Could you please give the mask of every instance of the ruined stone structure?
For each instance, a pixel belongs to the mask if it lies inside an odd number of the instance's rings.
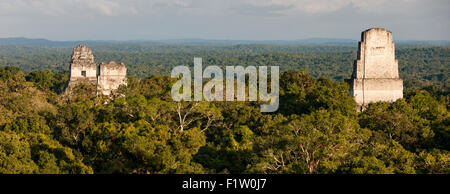
[[[79,45],[73,49],[72,61],[70,65],[70,72],[69,83],[67,89],[69,91],[78,84],[81,83],[95,84],[96,86],[97,80],[97,66],[94,62],[94,57],[90,48],[89,48],[84,45]]]
[[[126,68],[123,63],[117,64],[112,61],[108,63],[101,62],[99,72],[97,65],[94,61],[94,57],[92,53],[92,50],[84,45],[79,45],[73,49],[72,61],[70,65],[70,74],[69,81],[68,85],[66,89],[66,93],[70,94],[71,90],[78,84],[82,83],[95,85],[97,88],[97,94],[110,95],[121,85],[126,85]]]
[[[403,81],[399,78],[398,69],[398,60],[395,59],[395,47],[392,38],[392,32],[386,30],[381,28],[374,28],[362,32],[357,55],[357,59],[354,63],[352,78],[349,80],[350,84],[350,94],[355,97],[355,99],[359,106],[359,110],[363,110],[370,102],[384,101],[388,102],[392,102],[403,97]]]
[[[126,68],[124,64],[122,63],[118,64],[113,61],[109,62],[111,63],[106,63],[102,62],[100,65],[100,73],[98,77],[98,91],[100,91],[105,95],[109,95],[121,85],[126,85]]]

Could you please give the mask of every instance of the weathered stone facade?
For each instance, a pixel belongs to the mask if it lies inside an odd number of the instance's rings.
[[[355,99],[359,106],[359,110],[361,110],[371,102],[383,101],[392,102],[403,97],[403,81],[399,78],[398,69],[398,60],[395,59],[395,46],[392,40],[392,32],[386,30],[381,28],[374,28],[362,32],[361,39],[358,50],[357,59],[354,63],[352,78],[350,81],[350,94],[355,97]]]
[[[97,66],[94,62],[94,57],[92,53],[92,50],[84,45],[79,45],[73,49],[72,61],[70,65],[70,74],[68,86],[66,91],[69,92],[79,83],[97,84]]]
[[[113,61],[109,62],[111,63],[106,63],[102,62],[100,65],[100,70],[98,78],[98,91],[103,93],[103,95],[109,95],[113,93],[120,85],[126,85],[126,68],[124,64],[122,63],[118,64]]]
[[[66,93],[70,94],[71,90],[78,84],[84,83],[85,84],[91,84],[97,87],[97,94],[110,95],[121,85],[126,85],[126,68],[123,63],[117,64],[114,62],[107,63],[101,62],[99,71],[97,71],[98,67],[94,61],[94,57],[92,53],[92,50],[84,45],[79,45],[73,49],[72,61],[70,65],[70,74],[69,81],[68,85],[66,89]]]

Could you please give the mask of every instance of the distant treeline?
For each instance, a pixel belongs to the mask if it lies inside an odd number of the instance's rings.
[[[221,46],[193,45],[160,45],[138,44],[112,44],[92,46],[96,62],[109,61],[124,62],[128,69],[128,75],[143,78],[153,75],[161,74],[168,75],[174,66],[183,65],[193,65],[193,57],[202,57],[204,65],[232,66],[239,65],[245,66],[250,65],[280,65],[280,71],[304,69],[313,77],[327,77],[339,81],[350,77],[357,50],[357,46],[319,45],[302,46],[288,45],[264,45],[248,44]],[[449,84],[450,47],[432,47],[417,45],[403,45],[396,48],[396,56],[399,61],[400,76],[405,80],[405,89],[416,89],[426,87],[432,87],[439,90],[448,92]],[[49,70],[55,72],[68,71],[69,67],[72,48],[12,46],[0,46],[0,66],[16,66],[26,72],[38,70]]]
[[[298,46],[313,45],[317,46],[324,45],[347,46],[353,46],[357,44],[358,40],[333,38],[311,38],[292,40],[231,40],[209,39],[179,39],[157,40],[128,40],[124,41],[106,40],[90,40],[68,41],[56,41],[45,39],[33,39],[21,37],[15,37],[11,38],[0,38],[0,45],[3,46],[7,45],[18,46],[28,46],[51,47],[74,47],[82,43],[92,46],[100,46],[115,44],[121,45],[128,44],[126,45],[134,44],[150,46],[153,45],[201,45],[218,46],[216,45],[227,46],[241,44],[277,45],[289,45]],[[397,46],[450,46],[450,40],[402,40],[398,41],[394,40]]]

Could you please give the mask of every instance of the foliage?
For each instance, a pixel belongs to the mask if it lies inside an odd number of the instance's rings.
[[[427,173],[450,173],[450,143],[448,80],[448,47],[398,48],[401,76],[406,79],[405,97],[393,103],[373,103],[362,113],[356,112],[354,99],[349,95],[347,83],[341,81],[351,70],[351,60],[355,54],[353,47],[331,46],[327,47],[241,45],[216,47],[206,46],[138,46],[124,47],[117,45],[109,47],[95,47],[96,58],[102,60],[107,58],[125,62],[133,76],[128,77],[128,85],[119,89],[119,97],[113,99],[96,95],[95,87],[88,85],[78,85],[71,96],[64,93],[69,73],[64,72],[70,50],[49,48],[19,47],[15,49],[0,46],[0,65],[14,64],[24,69],[26,74],[16,67],[0,67],[0,173],[43,173],[47,174],[68,173],[232,173],[346,173],[354,174]],[[261,114],[259,104],[254,102],[173,102],[170,96],[171,87],[175,80],[155,72],[165,73],[175,65],[191,64],[192,56],[205,56],[204,65],[282,65],[283,72],[280,78],[280,106],[277,112],[269,114]],[[56,71],[41,70],[51,68]],[[296,71],[288,69],[308,69]],[[41,68],[40,63],[48,65]],[[146,78],[142,76],[156,74]]]

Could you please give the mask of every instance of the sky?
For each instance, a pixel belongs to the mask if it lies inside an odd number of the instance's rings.
[[[450,0],[0,0],[0,38],[13,37],[42,38],[53,40],[154,40],[177,39],[209,39],[232,40],[292,40],[310,38],[343,38],[356,40],[360,38],[360,33],[368,28],[377,27],[385,28],[393,32],[394,40],[450,40]]]

